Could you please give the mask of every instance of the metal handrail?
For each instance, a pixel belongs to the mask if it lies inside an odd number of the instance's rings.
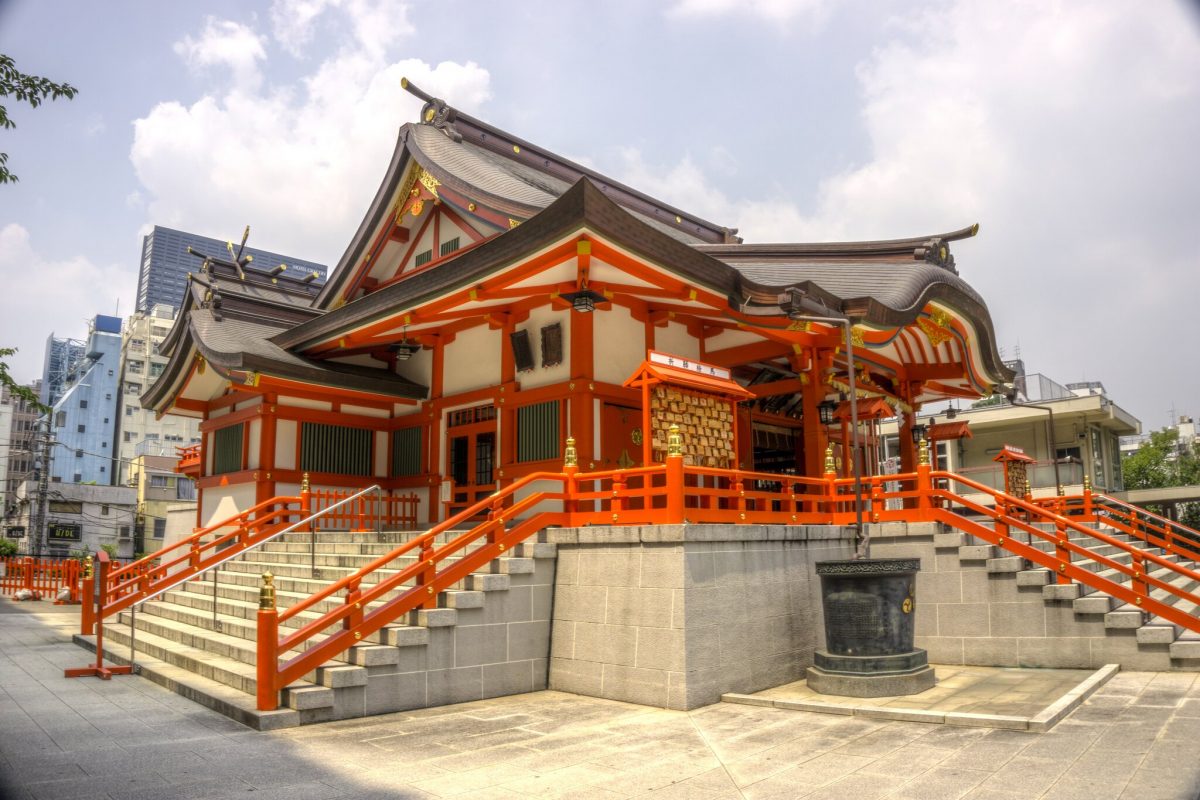
[[[137,606],[153,600],[189,580],[194,580],[224,564],[285,534],[292,532],[339,507],[373,491],[381,493],[381,486],[377,484],[358,492],[281,529],[250,547],[231,554],[193,573],[173,584],[164,587],[145,597],[135,601],[130,606],[130,665],[134,666],[136,627],[136,612]],[[218,581],[214,572],[213,589],[213,622],[218,628],[217,615]],[[376,508],[376,524],[379,525],[379,516],[382,506],[381,501]],[[312,530],[313,551],[315,555],[315,526]],[[102,612],[98,618],[103,619]]]

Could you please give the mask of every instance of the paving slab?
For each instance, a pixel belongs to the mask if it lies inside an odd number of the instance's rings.
[[[727,693],[722,699],[727,702],[801,711],[969,727],[984,727],[1042,732],[1052,728],[1119,672],[1117,665],[1108,665],[1096,670],[1045,669],[934,665],[938,683],[928,690],[910,695],[867,698],[841,697],[815,691],[803,680],[751,694]],[[1160,683],[1144,692],[1163,704],[1169,696],[1177,698],[1172,707],[1182,704],[1184,697],[1178,689]]]
[[[15,610],[0,603],[0,798],[19,800],[84,797],[93,800],[268,798],[303,800],[398,798],[658,798],[808,798],[814,800],[849,798],[966,798],[977,799],[1111,797],[1126,800],[1196,800],[1200,792],[1200,760],[1195,757],[1200,688],[1195,674],[1119,672],[1047,733],[931,724],[922,721],[805,712],[767,706],[721,703],[684,713],[550,691],[272,732],[253,731],[137,676],[65,680],[62,668],[84,664],[91,656],[69,641],[78,621],[77,611],[27,607]],[[1038,700],[1020,675],[1004,675],[989,698],[958,706],[966,715]],[[946,688],[966,693],[971,682],[961,678]],[[902,711],[873,698],[870,702],[885,710]]]

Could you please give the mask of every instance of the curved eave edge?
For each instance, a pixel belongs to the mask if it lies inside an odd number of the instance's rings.
[[[654,263],[724,297],[732,297],[738,288],[739,271],[653,228],[613,201],[585,176],[552,203],[524,223],[439,266],[436,272],[425,275],[452,275],[450,280],[409,296],[414,284],[404,281],[351,302],[312,322],[304,323],[271,339],[276,345],[297,353],[362,325],[371,324],[441,296],[463,289],[520,261],[540,249],[587,230],[648,261]]]

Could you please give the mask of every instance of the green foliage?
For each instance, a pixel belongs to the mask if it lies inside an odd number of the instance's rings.
[[[1143,489],[1198,485],[1200,481],[1200,456],[1190,444],[1179,442],[1177,429],[1169,428],[1152,432],[1149,441],[1142,444],[1137,451],[1125,457],[1121,463],[1126,489]],[[1184,525],[1193,529],[1200,529],[1200,503],[1176,503],[1177,519]],[[1158,505],[1148,504],[1147,508],[1155,513],[1164,514],[1169,510]]]
[[[18,551],[17,544],[12,540],[5,538],[0,538],[0,557],[7,557],[16,555]]]
[[[14,97],[17,101],[28,103],[31,108],[36,108],[46,100],[55,100],[62,98],[72,99],[77,93],[78,89],[66,83],[55,83],[45,78],[20,72],[11,57],[0,53],[0,97]],[[0,184],[19,181],[17,176],[11,173],[7,167],[8,153],[0,153]],[[5,105],[0,105],[0,128],[12,129],[16,127],[14,122],[10,119]]]
[[[118,546],[114,544],[101,544],[100,548],[106,552],[110,558],[116,558],[118,554]]]
[[[1138,450],[1123,460],[1122,469],[1127,489],[1160,488],[1200,484],[1200,458],[1189,444],[1181,444],[1178,440],[1178,432],[1174,428],[1151,432],[1150,441],[1143,443]]]
[[[9,358],[17,352],[17,348],[0,348],[0,385],[7,387],[12,395],[24,399],[26,403],[42,414],[48,414],[51,409],[40,402],[36,393],[29,387],[20,385],[11,375],[5,359]]]
[[[1007,399],[1004,395],[998,394],[994,394],[990,396],[977,401],[971,404],[971,408],[982,408],[1006,404]]]

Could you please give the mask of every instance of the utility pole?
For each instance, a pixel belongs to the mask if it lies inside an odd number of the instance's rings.
[[[41,455],[35,457],[35,477],[38,485],[36,497],[36,505],[31,522],[34,556],[41,557],[46,533],[48,489],[52,448],[54,444],[50,418],[48,414],[44,419],[45,429],[37,432],[35,439],[40,439],[42,450]]]

